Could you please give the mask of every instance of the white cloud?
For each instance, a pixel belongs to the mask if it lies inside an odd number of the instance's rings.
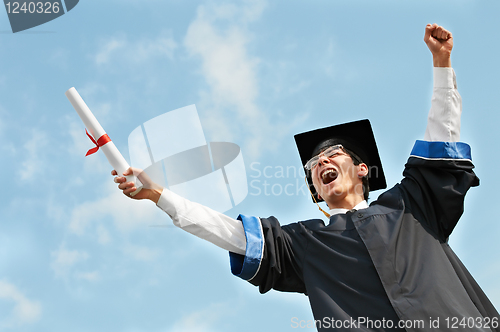
[[[41,316],[42,311],[40,303],[37,301],[28,299],[16,286],[4,280],[0,280],[0,299],[10,302],[14,302],[14,306],[10,315],[3,316],[2,322],[0,324],[0,328],[14,328],[19,326],[36,322]]]
[[[103,64],[108,63],[114,52],[124,48],[127,44],[124,36],[119,37],[115,37],[111,38],[103,43],[99,52],[95,56],[95,62],[98,64]]]
[[[258,94],[258,87],[255,70],[258,60],[249,56],[246,50],[246,46],[249,38],[241,28],[234,26],[223,32],[218,32],[212,22],[205,17],[199,17],[190,25],[186,40],[186,45],[191,52],[202,57],[204,75],[211,87],[214,95],[214,99],[225,106],[239,106],[243,114],[252,117],[258,112],[253,104]]]
[[[337,46],[332,38],[330,38],[328,42],[328,45],[325,52],[324,53],[323,59],[321,60],[324,71],[330,78],[334,78],[335,77],[336,69],[334,65],[335,64],[339,62],[335,60]]]
[[[76,272],[75,274],[75,278],[85,280],[91,282],[99,281],[101,278],[100,274],[98,271],[95,271],[91,272]]]
[[[259,88],[257,71],[260,60],[250,54],[247,48],[252,39],[252,35],[248,29],[248,24],[258,19],[266,5],[265,1],[246,1],[240,6],[231,3],[221,4],[213,4],[199,6],[196,19],[190,24],[184,43],[188,51],[191,55],[200,57],[202,62],[202,74],[209,85],[210,91],[200,91],[202,108],[209,108],[210,117],[204,120],[204,127],[210,130],[213,140],[230,141],[234,135],[249,134],[245,148],[254,157],[263,146],[272,147],[272,143],[264,144],[266,133],[273,132],[270,117],[258,107],[257,100],[259,93]]]
[[[149,39],[141,38],[140,40],[130,41],[128,39],[125,35],[115,36],[102,41],[100,48],[95,55],[94,60],[97,65],[107,64],[114,61],[121,60],[138,63],[139,62],[143,62],[154,57],[166,57],[169,59],[173,59],[175,49],[177,48],[177,44],[169,32],[163,32],[160,35],[153,39]]]
[[[165,56],[170,59],[173,59],[174,54],[174,50],[177,48],[177,44],[171,37],[163,35],[154,40],[149,40],[137,42],[132,46],[136,48],[136,51],[132,58],[138,61],[145,61],[151,57],[158,56]]]
[[[3,156],[6,156],[6,154],[14,155],[16,153],[17,149],[16,145],[13,142],[11,136],[8,132],[9,127],[13,127],[5,120],[4,114],[7,114],[7,110],[0,104],[0,139],[2,140],[2,144],[0,145],[0,149]],[[2,81],[2,77],[0,75],[0,88],[3,84]]]
[[[26,154],[24,160],[21,164],[19,171],[19,173],[21,180],[27,180],[31,179],[38,173],[40,173],[43,168],[41,164],[42,162],[41,156],[44,152],[44,148],[48,145],[48,141],[46,133],[40,130],[34,129],[33,128],[31,138],[23,145],[24,151]]]
[[[129,232],[141,226],[145,227],[150,220],[157,220],[160,218],[169,218],[150,201],[135,201],[125,196],[117,187],[110,176],[109,182],[103,186],[103,196],[97,200],[84,202],[75,207],[72,211],[69,226],[69,231],[77,235],[85,235],[89,228],[93,230],[97,228],[97,235],[101,242],[107,240],[103,228],[99,228],[100,224],[103,220],[112,220],[114,227],[121,232]],[[97,227],[91,227],[94,223]]]
[[[157,250],[145,247],[130,244],[124,247],[124,251],[127,256],[139,261],[152,261],[159,257],[160,252]]]
[[[292,95],[293,94],[297,93],[304,89],[308,88],[311,84],[311,82],[309,81],[301,81],[294,85],[290,85],[288,93]]]
[[[86,252],[82,251],[74,250],[68,250],[64,248],[60,248],[60,249],[51,253],[52,259],[51,267],[54,271],[57,277],[66,278],[70,272],[74,265],[75,265],[79,262],[87,260],[89,256]]]
[[[231,314],[234,310],[234,308],[227,304],[218,303],[212,304],[207,308],[192,312],[180,318],[168,332],[181,332],[188,331],[207,332],[218,331],[220,330],[219,325],[223,324],[224,318]]]
[[[4,122],[0,116],[0,136],[0,137],[4,136],[2,135],[4,131]],[[2,114],[3,109],[0,104],[0,115]]]
[[[49,220],[56,222],[66,222],[66,213],[64,204],[62,204],[59,200],[52,197],[50,197],[45,200],[46,212],[46,216],[47,216]]]
[[[56,277],[65,280],[71,277],[77,280],[83,280],[91,282],[99,281],[101,278],[99,271],[84,271],[76,270],[79,263],[87,261],[91,256],[86,252],[81,250],[69,250],[61,246],[61,248],[51,253],[52,258],[51,267]]]
[[[70,53],[71,52],[67,49],[63,48],[56,48],[49,57],[48,59],[48,63],[57,68],[66,69],[69,67]]]
[[[96,230],[97,234],[97,238],[99,243],[103,245],[109,244],[111,241],[111,237],[109,233],[105,227],[101,225],[98,225]]]

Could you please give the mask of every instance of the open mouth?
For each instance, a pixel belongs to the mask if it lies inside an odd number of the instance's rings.
[[[321,176],[323,184],[328,184],[334,181],[338,176],[338,172],[334,169],[329,169],[325,171],[321,174]]]

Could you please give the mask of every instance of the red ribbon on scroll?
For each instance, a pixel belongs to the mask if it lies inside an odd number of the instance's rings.
[[[96,143],[95,139],[86,131],[86,133],[87,135],[96,146],[96,147],[89,150],[88,151],[86,155],[87,156],[93,154],[99,150],[99,147],[101,147],[107,143],[112,141],[111,140],[107,134],[102,135],[97,141]]]

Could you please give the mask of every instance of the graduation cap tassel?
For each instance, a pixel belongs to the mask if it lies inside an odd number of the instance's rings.
[[[307,181],[307,177],[306,175],[305,180],[307,187],[308,188],[313,199],[316,204],[321,212],[329,219],[330,218],[330,214],[329,214],[320,207],[315,198],[311,190],[310,189],[309,185]]]

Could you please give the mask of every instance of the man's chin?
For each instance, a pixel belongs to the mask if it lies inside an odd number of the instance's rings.
[[[323,191],[323,195],[320,195],[324,201],[329,202],[337,202],[345,198],[345,196],[346,196],[344,191],[343,191],[338,192],[337,190],[336,192],[334,187],[331,188],[327,188],[330,190],[325,190]]]

